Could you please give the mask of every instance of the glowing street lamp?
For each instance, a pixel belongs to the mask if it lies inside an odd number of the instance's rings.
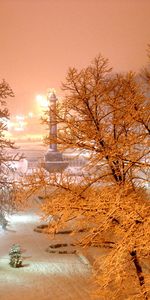
[[[48,98],[47,100],[43,95],[38,95],[37,94],[36,99],[40,107],[40,108],[44,109],[42,108],[48,108],[49,104]]]

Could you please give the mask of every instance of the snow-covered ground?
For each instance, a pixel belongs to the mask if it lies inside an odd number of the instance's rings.
[[[29,211],[30,212],[25,212],[9,217],[10,223],[7,230],[5,231],[0,228],[0,237],[1,241],[0,250],[0,299],[3,300],[90,300],[90,292],[92,284],[90,280],[90,275],[91,271],[90,266],[80,259],[80,257],[74,254],[51,254],[46,252],[45,249],[51,244],[49,235],[35,232],[33,230],[36,226],[40,224],[40,218],[35,212]],[[22,253],[24,266],[20,268],[12,268],[9,264],[9,253],[11,246],[15,243],[20,244],[23,251]]]

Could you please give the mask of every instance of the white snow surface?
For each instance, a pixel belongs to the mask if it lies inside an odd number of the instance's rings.
[[[91,299],[90,292],[92,285],[90,280],[91,270],[88,264],[81,260],[80,257],[74,254],[51,254],[45,251],[51,243],[49,235],[36,232],[32,230],[41,223],[40,218],[33,210],[8,217],[10,222],[7,230],[0,229],[0,237],[1,241],[0,250],[0,300],[87,300]],[[17,268],[12,268],[9,264],[9,253],[11,246],[16,243],[20,245],[22,249],[23,263],[23,267]],[[63,237],[63,242],[65,242],[65,237]]]

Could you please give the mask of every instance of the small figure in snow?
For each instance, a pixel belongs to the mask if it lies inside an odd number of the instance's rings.
[[[21,249],[19,244],[13,244],[9,253],[10,257],[10,265],[15,268],[21,267],[22,265]]]

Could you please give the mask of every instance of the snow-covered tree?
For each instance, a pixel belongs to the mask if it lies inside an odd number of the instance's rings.
[[[66,93],[64,100],[58,107],[57,121],[59,130],[57,136],[57,142],[60,147],[77,149],[87,151],[90,157],[90,163],[88,160],[88,168],[93,167],[97,167],[97,173],[96,180],[113,182],[122,185],[129,182],[134,184],[138,176],[143,181],[141,170],[147,171],[148,162],[146,166],[146,160],[149,156],[149,150],[147,147],[149,131],[149,99],[146,99],[144,93],[140,87],[135,75],[131,72],[126,74],[113,74],[108,65],[108,61],[99,56],[90,66],[80,71],[74,68],[69,70],[66,81],[63,85],[63,89]],[[50,122],[47,118],[46,123]]]
[[[141,76],[148,88],[149,91],[150,81],[150,44],[148,44],[147,53],[148,61],[148,65],[142,69],[141,74]]]
[[[8,150],[14,148],[14,143],[9,140],[6,136],[7,127],[7,123],[9,119],[9,112],[7,106],[7,99],[10,98],[14,97],[14,94],[8,83],[4,80],[3,79],[0,83],[0,218],[2,223],[4,218],[4,213],[9,211],[13,209],[15,204],[15,199],[14,188],[15,184],[13,180],[13,176],[10,177],[10,172],[11,162],[17,159],[10,155]]]
[[[150,206],[145,187],[148,181],[150,144],[149,146],[149,99],[145,94],[142,84],[134,73],[118,74],[113,73],[107,60],[99,55],[88,67],[79,71],[74,68],[69,69],[63,88],[65,95],[63,101],[58,106],[56,119],[58,124],[58,132],[57,137],[51,136],[46,139],[58,143],[60,149],[78,149],[81,153],[86,151],[88,155],[87,163],[83,169],[83,175],[79,177],[69,175],[66,170],[62,175],[56,174],[45,175],[45,170],[33,175],[29,180],[33,190],[43,187],[48,188],[42,208],[46,216],[53,215],[58,215],[50,225],[50,230],[56,231],[70,220],[74,221],[75,230],[82,226],[85,230],[80,244],[87,247],[92,245],[97,247],[110,245],[108,254],[95,264],[95,277],[98,285],[97,294],[100,299],[149,299],[149,274],[145,274],[143,266],[148,263],[150,252],[150,238],[149,234],[150,216]],[[43,121],[48,124],[48,117]]]

